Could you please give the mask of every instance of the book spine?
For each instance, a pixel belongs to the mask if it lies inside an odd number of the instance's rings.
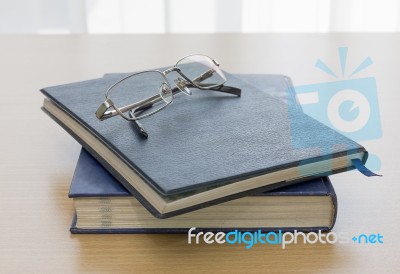
[[[332,198],[332,200],[333,206],[331,222],[329,228],[328,226],[328,230],[331,230],[334,226],[336,222],[337,217],[338,205],[337,196],[332,184],[331,183],[329,178],[328,177],[324,177],[323,180],[325,185],[328,190],[328,194],[326,194]]]

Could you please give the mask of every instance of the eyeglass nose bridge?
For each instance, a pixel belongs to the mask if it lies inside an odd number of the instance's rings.
[[[192,94],[191,90],[187,87],[186,82],[187,81],[180,77],[179,77],[174,80],[175,84],[178,88],[179,90],[185,94],[191,96],[189,95],[193,95]]]
[[[163,71],[162,74],[165,76],[168,74],[172,72],[179,71],[179,70],[178,68],[174,66],[175,67],[172,67]]]

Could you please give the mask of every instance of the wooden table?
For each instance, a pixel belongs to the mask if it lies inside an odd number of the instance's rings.
[[[247,35],[227,34],[223,35],[114,35],[89,36],[83,35],[59,36],[0,36],[1,109],[0,240],[0,273],[61,273],[84,272],[108,273],[125,272],[195,272],[199,271],[252,272],[337,273],[394,273],[400,271],[400,255],[397,232],[400,222],[399,122],[400,112],[400,34],[284,34]],[[281,73],[291,76],[296,86],[336,80],[313,67],[318,57],[340,72],[337,52],[338,46],[349,46],[348,66],[353,68],[369,55],[375,63],[358,77],[374,76],[377,82],[383,128],[383,138],[362,143],[381,158],[383,178],[367,178],[354,171],[332,177],[339,201],[339,213],[334,232],[365,233],[379,233],[384,236],[384,244],[290,245],[283,251],[280,246],[258,245],[247,251],[243,245],[187,245],[187,235],[70,235],[69,228],[73,212],[73,205],[67,194],[80,148],[79,144],[40,110],[43,98],[38,90],[42,87],[94,78],[108,72],[128,72],[172,64],[180,57],[189,53],[202,52],[217,58],[227,71],[238,73]]]

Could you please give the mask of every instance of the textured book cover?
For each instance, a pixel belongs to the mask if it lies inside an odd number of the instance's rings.
[[[363,147],[292,107],[289,115],[288,105],[280,100],[246,82],[227,73],[227,85],[242,88],[242,96],[238,98],[211,91],[195,91],[192,96],[179,96],[170,107],[163,110],[162,114],[142,120],[151,135],[148,140],[143,140],[124,119],[118,117],[101,122],[93,114],[104,98],[104,91],[119,78],[114,76],[77,83],[46,88],[41,90],[47,98],[43,109],[74,137],[155,216],[161,218],[169,217],[237,198],[287,185],[316,176],[354,169],[351,159],[356,158],[366,162],[367,153]],[[289,78],[276,74],[274,81],[269,82],[272,88],[284,93],[292,87]],[[296,132],[296,145],[293,144],[293,132]]]

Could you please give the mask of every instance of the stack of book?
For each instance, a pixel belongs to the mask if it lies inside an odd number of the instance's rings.
[[[334,226],[337,212],[337,198],[327,175],[354,169],[356,163],[364,164],[367,158],[367,152],[362,146],[304,114],[293,98],[293,87],[289,78],[282,75],[234,75],[226,73],[228,85],[241,88],[241,98],[234,98],[214,91],[194,92],[192,96],[183,96],[161,113],[144,121],[151,135],[145,140],[126,120],[117,118],[99,121],[94,114],[98,106],[104,99],[104,91],[122,76],[118,74],[110,74],[98,79],[45,88],[40,91],[46,96],[42,109],[83,146],[71,184],[69,196],[74,200],[75,214],[71,228],[71,233],[182,233],[193,227],[203,230],[230,231],[234,229],[274,231],[280,230],[291,231],[328,231]]]

